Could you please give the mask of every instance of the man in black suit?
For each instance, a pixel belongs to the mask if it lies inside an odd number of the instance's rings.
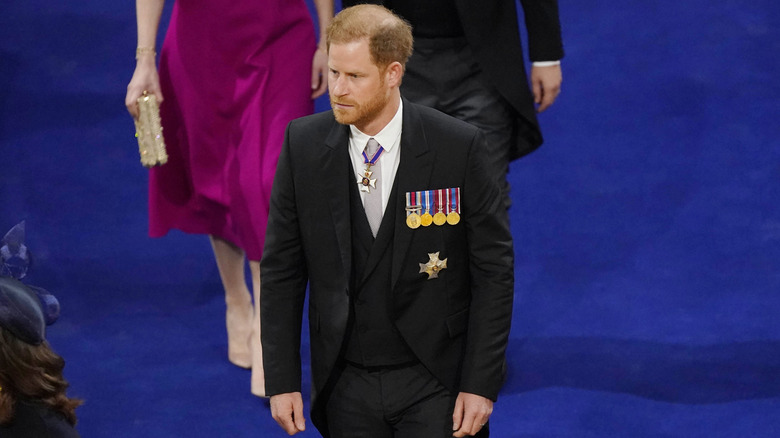
[[[341,11],[327,30],[329,74],[328,83],[333,110],[292,121],[288,127],[273,188],[266,242],[262,262],[262,341],[266,387],[274,419],[291,435],[305,429],[301,391],[300,336],[305,295],[308,284],[313,423],[326,438],[488,436],[487,423],[502,383],[513,301],[513,247],[500,187],[486,170],[484,138],[476,127],[402,98],[400,91],[405,62],[413,50],[410,26],[381,6],[361,5]]]
[[[435,108],[482,128],[487,140],[489,169],[505,190],[506,202],[509,206],[507,175],[509,162],[530,153],[541,145],[543,140],[536,114],[552,105],[559,93],[562,79],[560,61],[563,56],[563,50],[557,0],[520,0],[524,14],[531,62],[530,88],[526,73],[517,17],[516,0],[494,0],[486,1],[464,0],[343,0],[344,8],[359,3],[382,4],[409,21],[413,28],[415,51],[408,63],[402,91],[404,97],[414,102]]]

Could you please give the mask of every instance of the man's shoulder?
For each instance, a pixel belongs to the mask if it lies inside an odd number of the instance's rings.
[[[438,129],[460,135],[466,135],[473,136],[479,129],[473,125],[446,114],[436,109],[404,100],[404,105],[409,105],[409,112],[410,116],[419,118],[425,129]]]
[[[317,113],[292,120],[289,124],[287,130],[287,139],[291,146],[298,145],[308,148],[313,144],[319,144],[323,142],[337,131],[334,131],[338,124],[335,119],[331,110]]]
[[[290,122],[290,127],[297,129],[309,129],[324,128],[332,126],[335,122],[332,110],[325,111],[313,114],[295,119]]]

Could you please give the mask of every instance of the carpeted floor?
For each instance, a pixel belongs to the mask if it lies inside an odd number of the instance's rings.
[[[490,424],[494,437],[780,437],[780,122],[780,4],[771,0],[560,1],[566,51],[563,92],[555,106],[540,117],[547,142],[540,150],[512,165],[512,220],[516,251],[516,301],[509,355],[510,374]],[[0,234],[21,220],[27,220],[28,244],[37,259],[28,281],[56,293],[63,306],[62,318],[49,332],[50,342],[66,359],[72,395],[87,400],[78,412],[83,437],[286,437],[270,417],[267,403],[249,394],[249,373],[227,363],[223,296],[207,238],[176,233],[155,241],[146,236],[146,171],[139,165],[132,123],[123,106],[125,88],[134,67],[135,28],[133,2],[55,2],[35,0],[0,5]],[[312,428],[299,436],[318,437]]]

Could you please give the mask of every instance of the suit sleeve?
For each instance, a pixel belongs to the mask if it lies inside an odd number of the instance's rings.
[[[521,0],[525,19],[525,23],[528,35],[529,56],[532,62],[561,60],[564,55],[559,14],[558,0]]]
[[[272,191],[264,251],[261,263],[261,333],[267,396],[301,390],[301,328],[307,277],[307,272],[300,234],[294,177],[293,155],[290,135],[294,121],[288,127],[278,163]]]
[[[471,284],[471,300],[465,354],[462,369],[460,391],[472,393],[496,400],[503,381],[506,351],[510,329],[514,292],[514,254],[507,210],[503,202],[501,191],[493,176],[488,175],[483,163],[485,150],[482,134],[477,133],[470,149],[467,173],[461,193],[462,211],[468,241]]]

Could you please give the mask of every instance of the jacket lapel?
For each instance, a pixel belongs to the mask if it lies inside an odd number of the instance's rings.
[[[349,128],[334,121],[330,131],[325,140],[325,151],[321,160],[323,168],[322,177],[323,191],[330,199],[330,205],[331,219],[334,226],[340,254],[346,277],[346,284],[350,283],[350,274],[352,267],[351,235],[349,185],[345,185],[346,181],[351,181],[351,164],[348,153],[349,141]]]
[[[414,230],[406,226],[405,199],[406,192],[430,189],[429,185],[435,159],[435,154],[429,146],[419,112],[415,105],[404,99],[403,116],[403,125],[401,139],[400,162],[396,177],[396,215],[392,262],[391,286],[394,290],[400,275],[410,245]],[[389,204],[388,209],[393,205]]]

